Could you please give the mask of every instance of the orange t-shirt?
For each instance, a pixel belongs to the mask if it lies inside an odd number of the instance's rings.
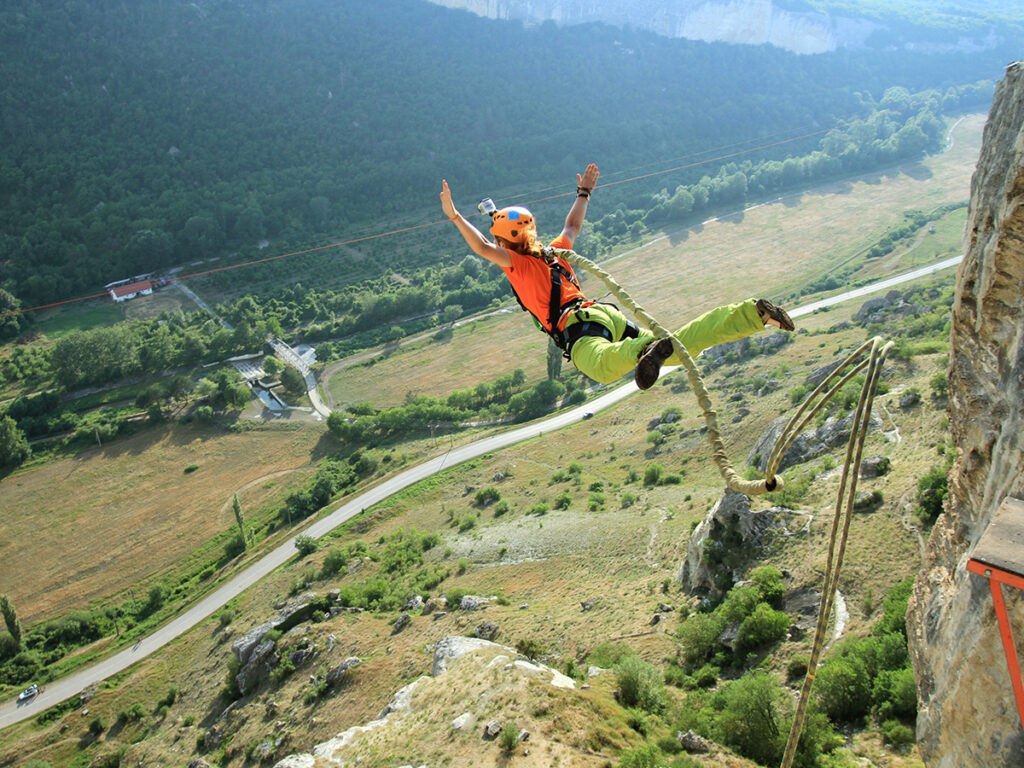
[[[551,287],[551,270],[547,262],[540,258],[524,255],[508,250],[513,266],[503,269],[518,296],[527,309],[541,324],[546,330],[551,330],[549,322]],[[561,287],[560,307],[576,298],[585,298],[580,288],[575,283],[563,277]],[[571,249],[571,243],[564,235],[560,235],[548,245],[561,249]],[[556,259],[555,263],[560,264],[575,278],[571,265],[564,261]]]

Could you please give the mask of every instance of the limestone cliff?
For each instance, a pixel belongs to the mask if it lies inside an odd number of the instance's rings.
[[[1024,766],[1024,741],[987,581],[965,571],[966,561],[1005,497],[1024,498],[1024,63],[1011,64],[997,90],[985,132],[980,159],[973,178],[965,241],[966,253],[959,272],[951,332],[949,429],[957,454],[950,472],[946,510],[936,523],[908,611],[908,630],[919,694],[918,739],[921,753],[928,768],[1007,768]],[[1020,654],[1024,648],[1024,596],[1017,589],[1004,590]]]
[[[879,43],[873,37],[900,39],[900,33],[893,28],[893,20],[884,21],[864,15],[859,17],[851,7],[849,15],[821,12],[804,3],[802,10],[769,0],[576,0],[428,0],[438,5],[463,10],[491,19],[518,20],[528,24],[551,22],[560,25],[596,23],[644,30],[668,37],[752,45],[768,44],[801,54],[818,54],[842,48],[861,48]],[[955,42],[942,36],[898,43],[922,52],[941,52],[985,50],[1001,43],[999,36],[989,29],[963,33]]]

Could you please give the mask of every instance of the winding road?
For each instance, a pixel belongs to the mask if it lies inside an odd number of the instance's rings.
[[[33,716],[120,672],[159,649],[209,617],[229,601],[296,556],[293,536],[220,586],[149,636],[88,668],[82,669],[65,678],[51,682],[32,700],[20,703],[14,700],[0,704],[0,729]],[[401,472],[347,502],[330,514],[296,534],[320,537],[374,505],[402,490],[447,468],[529,439],[553,432],[580,421],[586,412],[597,412],[611,406],[638,390],[631,377],[627,382],[587,403],[544,420],[488,437],[460,447]],[[795,309],[789,313],[795,317],[880,291],[959,264],[963,257],[959,256]]]

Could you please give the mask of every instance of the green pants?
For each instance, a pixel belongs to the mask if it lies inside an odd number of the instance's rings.
[[[615,306],[607,304],[597,304],[575,311],[566,322],[566,328],[577,322],[590,320],[602,324],[612,332],[612,340],[594,336],[585,336],[576,341],[571,350],[572,363],[583,373],[597,382],[608,383],[616,381],[634,369],[641,351],[655,338],[651,331],[641,328],[637,338],[622,338],[626,328],[627,319]],[[677,331],[675,335],[694,359],[703,350],[718,344],[743,338],[763,330],[765,326],[755,307],[755,300],[751,299],[740,303],[718,307],[689,322]],[[666,365],[681,365],[682,361],[674,354],[666,361]]]

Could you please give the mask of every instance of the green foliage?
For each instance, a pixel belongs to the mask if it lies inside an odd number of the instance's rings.
[[[762,647],[785,639],[790,622],[788,615],[780,611],[773,610],[767,603],[762,602],[757,605],[751,613],[740,624],[737,636],[738,650],[744,651],[757,649]]]
[[[621,659],[615,667],[617,683],[620,694],[620,702],[627,707],[637,707],[645,711],[656,714],[662,711],[666,703],[663,678],[658,668],[632,655]]]
[[[558,510],[567,510],[571,506],[573,499],[572,494],[567,491],[564,491],[557,496],[556,496],[553,502],[554,508]]]
[[[652,463],[647,465],[644,474],[643,482],[644,486],[654,486],[658,484],[665,469],[659,463]]]
[[[298,370],[290,366],[285,366],[280,374],[280,379],[282,384],[286,390],[294,395],[302,394],[306,392],[306,386],[304,377]]]
[[[885,742],[893,746],[899,747],[911,744],[915,742],[915,734],[913,728],[904,724],[894,718],[883,722],[880,727],[880,732]]]
[[[338,573],[347,566],[349,557],[348,552],[343,548],[333,547],[326,552],[321,568],[321,578],[328,578]]]
[[[31,454],[27,438],[14,419],[9,416],[2,416],[0,420],[0,468],[16,467],[26,460]]]
[[[105,722],[103,720],[100,716],[96,716],[89,722],[88,729],[93,736],[99,736],[106,728]]]
[[[945,499],[948,493],[948,477],[946,467],[934,467],[923,477],[918,481],[917,514],[926,524],[933,523],[942,512]]]
[[[544,655],[546,651],[542,643],[533,638],[523,638],[516,641],[515,646],[517,653],[531,660],[535,660]]]
[[[892,587],[883,600],[883,618],[874,630],[876,634],[900,633],[906,639],[906,626],[905,619],[910,596],[913,590],[914,581],[912,577],[908,577]]]
[[[15,607],[7,594],[0,594],[0,613],[3,617],[4,623],[11,638],[13,639],[14,649],[17,650],[22,647],[22,626]]]
[[[624,751],[621,755],[618,764],[618,768],[659,768],[661,755],[660,751],[654,744]]]
[[[304,557],[316,552],[319,548],[319,544],[317,539],[311,536],[305,535],[298,535],[295,540],[294,545],[300,556]]]
[[[853,721],[863,717],[867,714],[872,702],[871,691],[871,681],[862,660],[855,656],[830,659],[820,667],[816,675],[814,691],[826,714],[834,721]]]
[[[483,489],[479,490],[474,497],[474,501],[477,506],[484,507],[501,500],[501,493],[497,488],[491,487]]]
[[[138,721],[147,716],[147,710],[141,703],[137,702],[129,707],[120,711],[117,717],[119,723],[124,723]]]
[[[515,721],[510,721],[504,725],[499,735],[498,740],[499,745],[503,752],[508,753],[514,752],[519,743],[519,729]]]
[[[780,606],[785,593],[785,587],[782,580],[782,572],[773,565],[767,565],[758,568],[753,571],[750,578],[758,588],[761,600],[776,608]]]
[[[752,672],[721,687],[712,700],[712,705],[717,714],[714,720],[713,731],[715,740],[733,749],[740,754],[763,765],[772,765],[780,763],[785,744],[786,735],[782,729],[780,711],[784,694],[764,672]]]

